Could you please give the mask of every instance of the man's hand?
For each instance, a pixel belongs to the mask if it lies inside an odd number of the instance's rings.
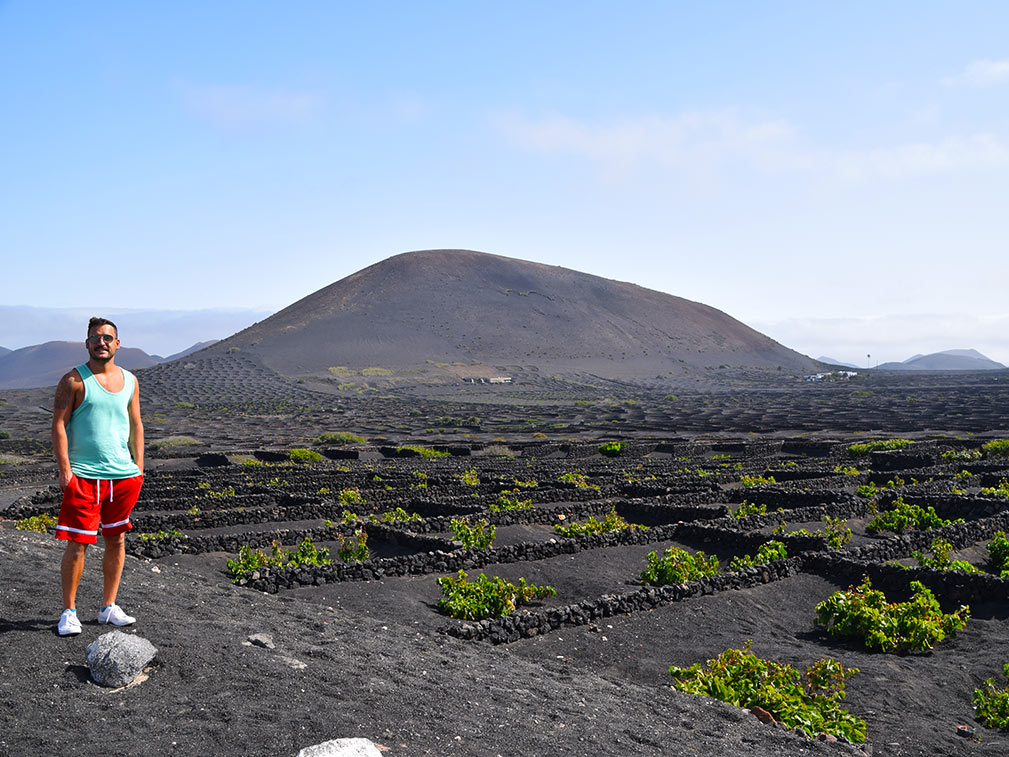
[[[65,491],[74,475],[71,470],[65,472],[61,470],[58,475],[59,485],[61,492]]]

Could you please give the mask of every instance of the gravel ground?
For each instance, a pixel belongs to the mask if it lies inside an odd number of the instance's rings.
[[[745,591],[726,592],[502,646],[460,641],[437,632],[448,620],[431,611],[430,577],[331,585],[268,596],[232,586],[211,559],[147,562],[128,557],[119,601],[140,620],[131,630],[150,640],[160,651],[147,681],[115,692],[89,682],[84,647],[107,629],[91,620],[100,600],[99,552],[90,554],[79,597],[84,633],[71,639],[57,636],[59,546],[51,537],[0,528],[0,754],[148,754],[293,755],[306,746],[339,737],[366,737],[395,754],[520,754],[875,755],[1005,754],[1009,739],[985,730],[981,744],[954,735],[957,723],[971,724],[970,693],[983,678],[998,673],[992,649],[1006,649],[1006,605],[979,606],[966,630],[928,655],[898,657],[868,653],[824,640],[812,627],[811,607],[836,586],[809,573]],[[667,666],[703,660],[751,638],[759,655],[802,666],[827,655],[863,671],[848,682],[848,707],[869,722],[869,744],[822,743],[758,721],[749,712],[670,689]],[[248,644],[252,634],[269,634],[274,650]],[[641,560],[632,550],[614,550],[610,562]],[[558,564],[550,572],[558,581],[577,582]]]
[[[0,528],[0,754],[144,754],[293,755],[306,746],[339,737],[366,737],[395,754],[569,754],[828,755],[868,753],[848,745],[816,742],[759,722],[744,710],[672,690],[660,675],[630,681],[621,668],[557,661],[555,646],[572,637],[556,633],[540,645],[493,646],[456,640],[418,626],[414,609],[407,604],[398,618],[388,604],[380,619],[346,601],[338,611],[322,602],[332,598],[300,591],[274,596],[256,594],[181,566],[127,559],[120,601],[139,621],[132,631],[150,640],[159,651],[147,681],[118,691],[91,684],[84,658],[85,646],[106,630],[90,619],[100,600],[99,554],[90,554],[78,599],[85,630],[77,638],[57,636],[59,547],[51,537]],[[249,645],[248,636],[259,633],[273,637],[275,650]]]

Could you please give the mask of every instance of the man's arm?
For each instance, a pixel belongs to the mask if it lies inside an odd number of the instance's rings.
[[[80,380],[75,371],[71,371],[62,377],[56,389],[52,425],[52,445],[58,467],[59,485],[61,490],[65,490],[72,476],[69,457],[67,429],[75,404],[75,398]]]
[[[143,475],[144,468],[144,431],[140,412],[139,383],[135,378],[135,385],[128,409],[130,425],[130,433],[128,445],[134,461]]]

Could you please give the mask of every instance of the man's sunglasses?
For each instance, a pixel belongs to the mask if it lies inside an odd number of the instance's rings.
[[[107,344],[109,344],[117,338],[113,335],[105,334],[93,334],[88,337],[88,340],[91,344],[96,345],[100,342],[104,342]]]

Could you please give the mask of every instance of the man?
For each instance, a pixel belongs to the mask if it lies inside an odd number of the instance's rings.
[[[110,320],[94,317],[89,322],[86,343],[89,360],[63,376],[56,389],[52,428],[52,443],[59,470],[59,483],[63,496],[55,537],[68,542],[61,562],[61,578],[64,609],[57,626],[60,636],[79,634],[82,629],[76,610],[76,592],[83,570],[86,547],[96,541],[100,529],[105,545],[103,559],[104,593],[103,606],[97,617],[100,624],[129,625],[136,621],[115,603],[125,559],[125,532],[133,528],[128,519],[138,498],[143,480],[144,438],[140,412],[138,383],[133,375],[115,364],[115,355],[120,345],[117,328]]]

